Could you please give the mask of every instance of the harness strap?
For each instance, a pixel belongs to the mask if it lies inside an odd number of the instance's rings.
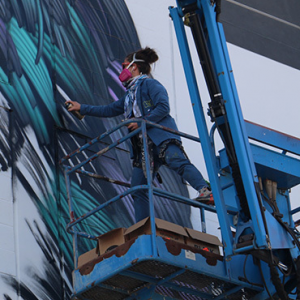
[[[176,139],[169,139],[165,141],[161,145],[159,154],[159,158],[166,166],[165,155],[166,151],[169,145],[169,144],[173,144],[178,146],[181,150],[187,159],[188,159],[188,157],[185,151],[184,152],[184,147],[182,145],[181,141],[180,141]]]

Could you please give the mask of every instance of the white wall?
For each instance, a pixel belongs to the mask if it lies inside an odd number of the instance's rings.
[[[244,118],[248,120],[300,138],[299,114],[300,110],[300,102],[298,88],[300,81],[300,71],[284,65],[233,45],[228,44],[231,61]],[[153,76],[163,84],[169,92],[171,107],[171,114],[176,120],[180,131],[186,132],[193,135],[197,135],[197,131],[182,66],[172,21],[169,16],[168,6],[176,6],[176,1],[168,0],[125,0],[134,21],[142,47],[149,46],[156,50],[160,58],[152,72]],[[205,111],[210,101],[198,59],[193,42],[190,45],[202,101]],[[192,142],[184,140],[184,145],[191,160],[201,171],[205,177],[207,175],[200,146]],[[291,195],[293,208],[299,196],[300,188],[293,188]],[[188,29],[188,39],[192,41],[191,36]],[[195,192],[191,189],[191,197],[195,196]],[[212,126],[207,116],[208,127]],[[211,221],[214,223],[214,217]]]

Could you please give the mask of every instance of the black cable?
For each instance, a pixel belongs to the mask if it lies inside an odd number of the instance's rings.
[[[296,289],[297,299],[300,299],[300,257],[299,255],[295,261],[296,269],[296,278],[297,282]]]
[[[216,5],[215,9],[216,15],[216,21],[219,22],[221,11],[221,0],[217,0],[215,1]]]
[[[258,182],[254,182],[254,185],[257,197],[258,202],[262,217],[265,229],[267,235],[268,243],[270,242],[269,238],[270,238],[269,232],[267,224],[266,218],[263,207],[262,201],[260,196],[261,192],[260,194],[259,184]]]
[[[300,243],[295,233],[292,228],[291,228],[284,222],[282,220],[280,216],[281,215],[277,205],[274,204],[273,201],[269,200],[263,193],[260,193],[264,199],[270,206],[272,209],[274,214],[273,214],[275,218],[284,229],[290,234],[298,248],[300,251]]]
[[[260,193],[261,195],[268,204],[269,204],[273,211],[273,214],[275,218],[284,229],[290,234],[298,248],[300,251],[300,243],[294,231],[284,222],[282,220],[280,216],[281,215],[277,205],[275,201],[271,199],[268,199],[261,191]]]
[[[263,195],[265,194],[261,192],[261,195],[268,204],[269,204],[273,211],[273,215],[275,218],[281,225],[284,224],[281,219],[281,215],[277,205],[275,201],[266,197],[266,195]],[[283,268],[282,270],[278,264],[275,264],[284,276],[284,278],[290,275],[292,271],[293,266],[291,265],[288,266],[288,271],[284,271]],[[273,256],[272,250],[271,252],[271,261],[274,261]],[[285,229],[287,230],[286,227]]]
[[[276,266],[284,276],[283,280],[284,279],[291,274],[293,266],[291,264],[289,267],[287,272],[286,272],[280,268],[278,264],[276,264],[273,255],[272,251],[270,251],[271,259],[271,263],[269,264],[271,276],[271,279],[276,289],[277,293],[280,297],[285,297],[282,299],[289,299],[289,298],[284,288],[284,283],[281,282],[279,276]],[[270,206],[271,207],[273,211],[273,215],[275,218],[279,223],[291,236],[300,251],[300,244],[294,232],[286,223],[282,221],[282,215],[279,210],[277,204],[274,200],[270,199],[268,199],[262,192],[261,194],[262,196]],[[300,281],[297,274],[297,281]]]
[[[217,130],[219,133],[219,135],[225,147],[229,162],[237,162],[237,159],[235,154],[234,147],[232,140],[232,138],[230,138],[228,142],[226,141],[224,137],[223,132],[220,127],[216,119],[215,118],[215,122]],[[231,137],[230,130],[228,125],[228,121],[225,112],[225,115],[223,115],[224,118],[225,128],[226,135]]]
[[[243,278],[245,282],[246,282],[254,286],[263,287],[263,285],[256,283],[254,283],[248,280],[246,273],[246,262],[248,258],[249,254],[247,254],[245,259],[243,268],[244,278]],[[253,261],[254,259],[252,255]]]
[[[295,243],[299,250],[300,250],[300,243],[295,234],[293,230],[284,222],[280,219],[277,219],[277,220],[283,227],[291,236],[295,242]]]
[[[259,268],[260,272],[263,282],[263,283],[268,294],[270,299],[273,300],[274,300],[274,299],[270,293],[270,292],[267,286],[262,270],[261,265],[261,263],[259,259],[255,259],[253,256],[253,261],[254,259],[257,260],[257,264]]]
[[[260,193],[261,195],[264,199],[269,205],[273,211],[274,214],[276,209],[276,208],[272,202],[273,201],[269,201],[271,200],[265,196],[264,193],[260,192],[262,193]]]
[[[277,294],[280,298],[281,299],[290,299],[284,288],[283,284],[280,279],[279,276],[279,274],[275,265],[271,264],[269,264],[270,269],[271,279],[274,285],[277,292]]]
[[[210,114],[212,121],[216,123],[221,138],[224,144],[232,173],[232,177],[236,187],[237,195],[240,201],[241,210],[243,213],[243,217],[244,221],[248,221],[251,217],[243,182],[241,178],[241,174],[237,159],[234,145],[228,120],[226,115],[226,111],[220,87],[210,54],[208,47],[203,25],[204,22],[196,11],[197,9],[193,6],[189,7],[188,12],[189,26],[191,30],[200,62],[211,100],[209,104],[210,110]],[[218,125],[219,117],[223,117],[224,123]],[[217,10],[220,10],[220,1],[217,0],[218,4]],[[190,10],[195,8],[195,11]]]

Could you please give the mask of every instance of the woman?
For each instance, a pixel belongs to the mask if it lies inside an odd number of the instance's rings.
[[[126,119],[135,118],[141,118],[177,131],[176,123],[169,113],[170,111],[168,95],[166,89],[156,80],[149,77],[151,70],[151,65],[159,59],[154,49],[147,47],[127,55],[122,65],[123,69],[119,78],[127,90],[124,96],[117,101],[105,106],[94,106],[82,104],[72,101],[66,101],[72,104],[68,111],[79,111],[83,115],[102,117],[112,117],[124,114]],[[154,175],[160,166],[164,164],[175,171],[187,181],[194,188],[199,192],[199,196],[194,200],[209,204],[213,204],[213,199],[212,194],[201,174],[185,155],[179,136],[172,133],[156,128],[152,127],[147,130],[151,150],[151,154],[154,164]],[[143,170],[142,149],[138,136],[133,144],[134,161],[133,162],[133,171],[131,185],[132,187],[148,183]],[[144,190],[140,190],[133,195],[134,200],[135,216],[137,222],[141,220],[149,215],[149,207],[147,194]],[[132,131],[138,128],[138,123],[134,122],[128,125],[128,129]]]

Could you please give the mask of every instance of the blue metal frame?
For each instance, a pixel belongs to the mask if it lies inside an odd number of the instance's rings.
[[[216,280],[225,280],[236,286],[224,293],[216,299],[223,299],[239,290],[246,287],[261,292],[264,290],[260,287],[256,287],[249,283],[240,281],[239,277],[243,276],[243,269],[238,265],[244,262],[245,256],[241,259],[233,261],[231,266],[236,272],[228,274],[223,262],[219,262],[214,266],[209,266],[206,261],[206,258],[201,255],[196,253],[194,259],[190,259],[186,258],[186,254],[183,250],[178,256],[170,255],[165,246],[165,241],[160,237],[156,237],[156,243],[159,256],[151,251],[152,237],[148,235],[144,235],[139,237],[124,256],[120,257],[113,256],[108,259],[101,261],[101,263],[95,264],[91,272],[82,276],[79,270],[75,270],[73,274],[73,279],[76,283],[74,291],[74,295],[78,297],[83,293],[95,286],[105,287],[101,284],[113,276],[118,275],[134,278],[147,282],[152,286],[162,285],[168,288],[177,289],[178,291],[191,293],[191,290],[184,286],[179,287],[172,283],[172,279],[188,270],[192,272],[198,272],[206,276],[213,274]],[[169,276],[162,279],[156,279],[151,276],[137,274],[129,270],[134,265],[133,261],[137,257],[141,258],[138,263],[145,261],[154,261],[178,267],[178,271]],[[131,295],[132,299],[149,299],[151,294],[147,286],[145,298],[143,298],[145,291],[138,291]],[[215,299],[215,298],[199,291],[194,290],[192,295],[203,297],[206,299]],[[260,283],[262,279],[258,276],[254,277],[250,275],[249,280],[255,283]],[[249,261],[249,267],[257,270],[256,266],[251,266]],[[130,297],[125,299],[131,299]]]
[[[216,18],[214,8],[209,0],[197,1],[198,8],[203,11],[208,33],[210,53],[217,73],[223,96],[226,101],[225,105],[238,160],[247,197],[247,199],[254,199],[249,204],[251,216],[255,216],[253,224],[253,229],[255,233],[257,247],[269,247],[268,240],[264,226],[263,220],[257,199],[254,183],[258,181],[245,129],[244,122],[239,104],[237,93],[234,81],[222,25],[215,21]],[[177,1],[179,8],[170,8],[170,13],[174,24],[187,82],[193,107],[198,130],[209,176],[214,193],[214,197],[218,212],[219,221],[222,228],[222,234],[227,246],[225,250],[227,255],[233,255],[232,240],[228,224],[222,199],[222,195],[217,177],[218,172],[210,144],[208,133],[195,76],[185,31],[182,18],[183,14],[181,10],[182,1]]]
[[[197,265],[184,257],[184,251],[178,256],[174,256],[167,251],[164,243],[160,237],[156,237],[156,229],[154,225],[155,214],[154,210],[153,195],[159,196],[200,208],[203,232],[206,228],[204,211],[219,212],[218,208],[205,205],[185,197],[152,186],[152,175],[150,171],[149,158],[147,148],[147,127],[154,126],[163,130],[171,131],[185,138],[200,142],[199,138],[180,132],[169,129],[156,124],[139,119],[134,119],[123,122],[107,132],[99,136],[61,159],[60,163],[64,165],[70,213],[70,222],[67,226],[67,231],[73,235],[74,259],[75,270],[73,274],[74,286],[74,295],[80,299],[80,294],[91,289],[96,285],[103,288],[110,289],[110,287],[103,284],[107,279],[118,274],[129,277],[138,276],[153,286],[141,291],[125,299],[148,299],[151,292],[153,299],[161,299],[161,295],[155,294],[155,285],[162,285],[169,288],[179,289],[172,285],[170,278],[158,281],[143,276],[130,273],[129,268],[137,261],[154,260],[175,265],[183,268],[178,272],[183,272],[187,269],[203,274],[211,275],[222,280],[235,284],[234,288],[223,293],[216,299],[222,299],[228,294],[235,293],[244,287],[264,292],[259,288],[239,281],[238,278],[243,276],[240,265],[246,262],[245,250],[252,250],[252,246],[235,249],[233,256],[226,254],[223,262],[218,264],[218,268],[212,268],[205,263],[200,263],[203,258],[196,253]],[[133,133],[129,134],[87,158],[73,167],[66,165],[67,161],[89,148],[114,132],[132,121],[137,121],[141,125],[133,134],[142,134],[146,157],[147,173],[147,184],[128,189],[115,197],[79,217],[75,215],[71,189],[70,174],[77,173],[94,177],[90,172],[82,172],[81,168],[97,157],[101,156],[130,138]],[[126,254],[120,258],[111,257],[95,265],[91,274],[82,276],[77,268],[78,252],[78,238],[96,239],[96,236],[77,230],[76,225],[92,216],[97,212],[128,195],[134,193],[140,189],[148,190],[152,234],[148,237],[143,236],[137,239]],[[234,198],[235,191],[231,182],[227,180],[225,176],[222,176],[218,183],[226,204],[224,214],[227,223],[233,226],[232,218],[236,215],[238,208],[228,200]],[[291,239],[287,238],[280,225],[275,224],[274,230],[280,233],[281,244],[277,246],[278,239],[273,242],[274,248],[280,249],[285,248],[292,248]],[[213,156],[212,160],[217,167],[226,170],[227,166],[226,156],[221,150],[220,157]],[[248,270],[248,277],[253,282],[261,282],[261,278],[257,278],[258,271],[257,267],[249,265]],[[272,225],[272,217],[266,211],[268,222]],[[188,292],[187,287],[180,287],[180,292]],[[196,295],[201,296],[201,292],[192,291]],[[222,233],[224,246],[226,242]],[[286,213],[286,205],[282,210]],[[295,255],[299,254],[294,248]],[[209,136],[210,140],[213,141],[213,137]],[[119,290],[120,294],[126,291]],[[125,182],[121,184],[128,187]],[[285,196],[277,195],[284,198]]]
[[[203,217],[202,222],[205,222],[204,215],[204,210],[215,212],[217,211],[214,207],[203,204],[182,196],[163,190],[153,187],[152,180],[152,175],[150,170],[147,137],[147,131],[146,126],[159,128],[163,130],[171,132],[185,138],[199,142],[200,142],[199,138],[193,136],[185,133],[173,130],[151,122],[140,119],[132,119],[123,122],[110,130],[102,134],[64,157],[60,160],[60,164],[64,166],[64,171],[69,205],[70,223],[67,225],[66,230],[73,235],[74,261],[75,268],[77,268],[78,254],[77,238],[79,237],[91,239],[96,239],[96,236],[82,231],[77,231],[76,225],[87,219],[103,209],[128,195],[133,194],[138,190],[143,189],[148,191],[149,201],[149,207],[151,223],[151,228],[153,233],[152,238],[152,250],[154,254],[157,251],[155,235],[156,230],[154,221],[155,215],[154,210],[153,195],[155,195],[168,198],[172,200],[194,206],[202,209],[201,216]],[[77,173],[97,178],[97,175],[83,170],[82,167],[97,158],[100,157],[129,139],[133,136],[138,134],[142,134],[143,144],[145,155],[147,178],[147,184],[130,188],[106,202],[96,207],[80,216],[75,216],[72,193],[70,178],[70,174]],[[132,122],[136,122],[141,125],[134,131],[129,133],[105,148],[90,156],[72,167],[66,164],[69,159],[73,158],[107,137],[116,131]],[[126,183],[121,183],[117,182],[112,179],[109,179],[110,182],[129,187],[131,186]]]
[[[229,255],[233,254],[232,244],[233,245],[232,235],[230,229],[230,225],[226,216],[226,210],[218,177],[218,173],[217,162],[211,146],[204,114],[202,107],[201,101],[190,53],[182,19],[181,18],[179,8],[170,8],[170,14],[174,24],[177,38],[185,73],[193,109],[200,138],[204,157],[208,173],[214,196],[214,200],[217,208],[220,225],[222,229],[222,236],[225,241],[225,252]]]
[[[70,222],[67,226],[67,231],[73,235],[74,261],[75,270],[79,266],[77,264],[79,254],[78,251],[78,238],[96,239],[96,236],[77,230],[76,226],[96,213],[129,194],[134,194],[138,189],[148,189],[149,197],[150,216],[152,233],[148,240],[140,245],[136,242],[132,249],[132,253],[127,255],[122,258],[120,266],[118,268],[113,259],[105,260],[106,265],[101,264],[100,270],[106,269],[97,274],[97,266],[90,276],[82,276],[78,270],[74,271],[73,277],[74,283],[74,297],[80,297],[81,294],[90,289],[97,283],[100,287],[104,285],[100,284],[108,278],[118,273],[123,274],[138,256],[140,262],[148,259],[155,260],[162,260],[162,254],[165,250],[165,246],[157,245],[156,229],[154,220],[155,216],[154,210],[153,195],[163,197],[200,208],[204,230],[205,233],[205,225],[204,210],[216,212],[215,208],[173,193],[153,187],[152,182],[152,175],[150,171],[146,126],[153,126],[163,130],[170,131],[182,137],[200,142],[199,138],[177,131],[172,130],[153,123],[138,119],[131,119],[120,124],[114,128],[94,139],[61,159],[60,163],[64,166],[70,214]],[[71,173],[77,173],[94,177],[95,174],[81,170],[84,165],[101,156],[122,143],[131,138],[134,134],[142,134],[146,160],[147,184],[131,188],[93,209],[85,213],[81,216],[77,217],[74,209],[70,178]],[[136,130],[87,158],[83,161],[72,167],[66,164],[68,160],[78,155],[102,140],[117,130],[133,121],[138,122],[141,126]],[[139,294],[139,299],[148,299],[149,295],[149,289],[144,298],[142,290]],[[174,257],[168,253],[165,260],[172,260],[175,265]],[[160,295],[155,295],[153,299],[160,299]],[[226,273],[224,266],[220,266],[222,270]],[[229,280],[228,276],[225,275],[225,279]],[[152,284],[157,284],[157,282],[152,282]],[[180,288],[184,292],[185,288]],[[164,285],[168,286],[167,281]],[[158,283],[163,285],[163,282]]]
[[[266,129],[264,127],[264,136],[261,135],[262,129],[250,123],[245,124],[240,105],[233,75],[222,25],[216,21],[215,7],[210,0],[184,1],[177,0],[177,8],[169,7],[170,15],[173,21],[191,100],[207,168],[211,183],[222,233],[223,241],[226,246],[224,251],[228,260],[231,255],[258,249],[289,249],[293,260],[299,256],[299,249],[295,249],[290,236],[271,214],[272,211],[267,201],[258,194],[259,179],[256,168],[259,168],[260,175],[269,176],[278,184],[285,183],[285,190],[300,183],[299,168],[300,160],[278,155],[260,147],[250,146],[249,137],[257,140],[261,138],[263,143],[282,149],[284,155],[287,151],[299,155],[300,140],[271,130],[267,131],[269,136],[265,136]],[[226,214],[224,208],[224,183],[229,184],[221,177],[218,181],[216,167],[217,163],[210,149],[214,149],[213,136],[215,127],[213,127],[210,141],[205,121],[189,48],[183,21],[186,13],[193,6],[192,11],[201,16],[201,21],[207,33],[207,45],[213,66],[224,100],[228,122],[234,146],[250,212],[251,218],[248,222],[244,223],[240,220],[237,226],[236,238],[233,244],[228,227],[231,222]],[[288,196],[277,192],[277,201],[284,220],[293,228],[293,221],[291,217],[290,204]],[[254,231],[255,243],[238,249],[235,246],[240,236],[246,231],[250,233]],[[221,165],[221,169],[230,169],[229,165]],[[223,150],[223,157],[220,162],[227,156]],[[248,137],[246,126],[250,133]],[[267,194],[265,190],[260,195]],[[228,206],[228,196],[225,202]],[[300,211],[296,209],[292,213]],[[252,133],[256,137],[251,137]]]
[[[211,275],[215,277],[237,285],[236,287],[220,295],[217,299],[223,299],[228,294],[235,293],[244,287],[260,291],[257,287],[239,281],[238,278],[243,276],[240,265],[246,262],[246,256],[241,253],[253,248],[252,246],[235,249],[233,257],[226,254],[224,262],[219,264],[218,269],[209,267],[206,263],[200,263],[202,259],[196,253],[197,265],[185,258],[183,252],[178,256],[174,256],[167,251],[164,243],[160,237],[156,237],[154,222],[155,215],[154,211],[153,194],[200,208],[203,232],[205,232],[205,216],[204,211],[219,212],[217,208],[198,203],[188,198],[154,187],[152,184],[147,146],[147,131],[146,126],[154,126],[164,130],[170,131],[183,137],[199,142],[199,138],[180,132],[174,131],[156,124],[139,119],[133,119],[141,125],[133,134],[142,134],[146,157],[147,173],[147,184],[128,189],[124,192],[77,218],[75,215],[70,181],[69,177],[73,172],[93,177],[95,175],[88,172],[82,172],[81,167],[124,142],[131,137],[131,133],[94,154],[71,168],[66,163],[69,159],[81,153],[122,127],[127,125],[131,120],[122,123],[74,151],[60,160],[64,166],[70,213],[70,222],[67,226],[67,231],[73,235],[74,259],[75,270],[73,274],[74,286],[74,296],[78,297],[96,285],[100,287],[109,289],[111,287],[101,284],[107,279],[118,274],[125,276],[139,276],[151,284],[152,288],[140,291],[135,295],[127,297],[127,299],[148,299],[151,292],[153,299],[161,299],[161,295],[155,294],[155,285],[162,285],[166,287],[179,289],[170,283],[170,278],[158,281],[139,275],[132,274],[128,270],[134,261],[140,261],[154,260],[172,264],[179,267],[184,266],[179,272],[183,272],[187,269],[204,274]],[[127,195],[135,193],[138,189],[146,189],[149,193],[149,201],[152,232],[150,236],[138,238],[126,254],[120,258],[111,257],[94,266],[94,270],[88,275],[82,276],[77,268],[78,252],[78,238],[96,239],[94,235],[84,232],[77,231],[76,225],[90,217],[96,213]],[[222,175],[219,183],[226,205],[225,214],[227,223],[233,226],[232,217],[237,213],[238,209],[233,203],[229,203],[228,199],[234,198],[235,191],[231,182]],[[266,211],[268,221],[276,232],[280,233],[280,245],[276,237],[272,243],[275,249],[292,248],[291,240],[286,235],[280,226],[272,221],[272,216]],[[221,150],[220,157],[213,157],[213,162],[220,168],[226,171],[227,165],[226,157]],[[257,276],[259,271],[256,266],[247,266],[249,279],[253,282],[262,282]],[[188,292],[186,287],[180,287],[181,292]],[[201,296],[200,292],[193,291],[195,295]],[[294,256],[298,255],[298,251],[294,250]],[[285,205],[282,210],[287,214]],[[283,198],[287,195],[277,195]],[[126,291],[119,290],[120,294]],[[213,141],[212,135],[209,140]],[[223,236],[223,243],[226,243]]]

